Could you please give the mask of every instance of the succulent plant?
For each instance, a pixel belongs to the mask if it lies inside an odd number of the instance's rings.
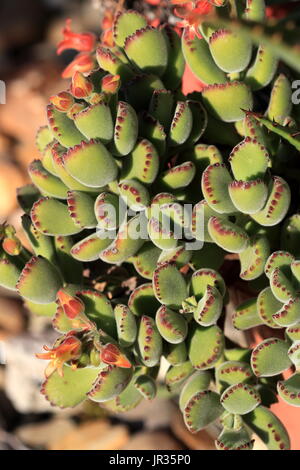
[[[97,43],[93,34],[72,34],[68,23],[59,52],[68,47],[77,48],[81,55],[75,62],[70,88],[52,97],[47,108],[48,125],[39,129],[36,142],[42,157],[28,166],[32,183],[18,190],[18,200],[24,212],[22,224],[29,243],[23,248],[12,226],[2,225],[1,233],[0,285],[19,293],[30,311],[50,317],[59,336],[54,345],[37,356],[50,361],[41,393],[55,406],[71,407],[89,399],[116,413],[136,407],[144,399],[152,400],[162,385],[159,367],[163,357],[169,362],[164,384],[173,397],[177,397],[186,425],[191,432],[196,432],[219,418],[222,428],[215,447],[222,450],[247,450],[253,447],[252,432],[258,434],[270,450],[290,449],[289,437],[283,425],[268,407],[277,400],[276,393],[291,405],[300,406],[300,279],[299,164],[298,111],[292,107],[290,79],[297,76],[299,57],[291,42],[282,43],[276,54],[271,37],[275,25],[264,25],[265,7],[263,0],[248,0],[245,8],[232,1],[196,2],[195,20],[189,24],[186,16],[182,39],[169,24],[156,28],[149,26],[145,17],[135,11],[120,11],[115,15],[110,46],[104,41]],[[231,320],[236,329],[245,330],[264,324],[275,331],[252,350],[239,347],[224,334],[224,316],[228,297],[226,271],[221,268],[228,253],[240,263],[240,281],[250,294],[243,304],[237,306]],[[181,86],[185,62],[203,83],[203,92],[183,96]],[[126,290],[126,276],[136,277],[136,285]],[[278,57],[292,68],[278,66]],[[287,369],[294,372],[288,378],[281,376]],[[289,37],[297,34],[289,24]]]

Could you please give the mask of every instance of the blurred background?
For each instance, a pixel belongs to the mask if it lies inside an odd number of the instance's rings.
[[[119,449],[175,449],[214,449],[214,439],[218,430],[213,426],[194,435],[190,434],[184,426],[181,415],[171,398],[162,396],[149,403],[143,402],[136,410],[117,416],[110,416],[97,405],[90,402],[71,410],[59,410],[51,406],[40,393],[45,364],[33,355],[41,351],[43,344],[52,344],[55,336],[49,318],[29,316],[18,297],[0,289],[0,450],[27,449],[100,449],[114,450]],[[35,137],[38,127],[45,124],[45,107],[49,96],[66,88],[67,82],[61,78],[61,72],[77,53],[67,50],[60,56],[56,56],[56,45],[62,36],[61,32],[67,17],[72,18],[74,32],[93,31],[99,34],[101,21],[105,9],[115,4],[115,0],[0,0],[0,79],[6,83],[6,104],[0,104],[0,223],[7,221],[15,226],[21,239],[20,224],[21,211],[16,206],[16,188],[28,183],[27,164],[39,156],[35,144]],[[141,0],[129,1],[125,5],[141,10],[148,9],[151,18],[151,6]],[[295,416],[295,409],[286,407],[277,409],[280,418],[287,422],[288,413]],[[300,449],[298,432],[293,442],[294,449]],[[256,449],[264,448],[258,440]],[[243,346],[246,338],[238,338]]]

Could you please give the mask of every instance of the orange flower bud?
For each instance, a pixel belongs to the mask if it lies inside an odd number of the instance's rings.
[[[160,24],[160,20],[159,18],[155,18],[149,23],[150,25],[151,26],[155,28],[158,28]]]
[[[109,94],[113,94],[117,93],[120,87],[120,83],[121,83],[119,75],[114,75],[108,74],[102,78],[101,86],[102,92]]]
[[[81,73],[77,71],[76,71],[72,77],[71,92],[76,98],[83,98],[87,97],[92,93],[93,89],[93,84]]]
[[[121,353],[117,346],[111,343],[109,343],[105,345],[101,351],[100,355],[101,361],[107,364],[114,365],[118,367],[125,368],[129,368],[132,366],[128,359],[127,360],[126,356]]]
[[[103,32],[101,36],[101,44],[106,47],[113,47],[115,44],[113,35],[113,31],[112,29],[108,29]]]
[[[107,47],[113,47],[115,43],[114,44],[113,32],[112,27],[113,29],[114,16],[114,12],[111,10],[106,10],[102,20],[101,23],[101,28],[103,32],[101,36],[101,44]]]
[[[104,14],[103,18],[101,22],[101,26],[102,30],[107,30],[111,28],[112,28],[114,21],[114,14],[112,10],[107,9]]]
[[[68,318],[73,319],[77,317],[83,313],[85,308],[84,303],[77,297],[75,297],[71,295],[63,289],[60,289],[57,294],[57,297],[64,312]]]
[[[86,53],[82,53],[77,55],[73,61],[65,68],[62,74],[62,78],[71,78],[76,71],[82,72],[83,73],[87,73],[93,70],[94,66],[95,66],[95,62],[93,58],[90,54]]]
[[[22,247],[21,243],[18,238],[14,237],[7,237],[3,239],[2,246],[5,252],[10,255],[12,256],[16,256],[20,254]]]
[[[72,106],[74,103],[74,99],[72,95],[70,93],[66,92],[61,92],[56,95],[54,95],[50,97],[50,101],[58,111],[65,112],[69,111],[69,110]]]

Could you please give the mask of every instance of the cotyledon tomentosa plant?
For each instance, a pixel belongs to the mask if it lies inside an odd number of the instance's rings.
[[[31,163],[29,173],[33,184],[19,189],[18,200],[24,212],[22,222],[31,250],[23,248],[12,227],[4,224],[1,230],[0,284],[18,292],[31,312],[53,317],[53,326],[60,336],[53,346],[37,356],[49,360],[42,392],[54,406],[71,407],[89,399],[112,411],[125,411],[155,397],[160,361],[163,355],[170,364],[165,377],[167,389],[179,398],[179,405],[189,431],[196,432],[219,418],[222,430],[216,442],[217,449],[243,450],[253,448],[252,431],[258,434],[270,449],[290,449],[289,437],[283,425],[268,407],[277,400],[276,393],[291,405],[300,406],[300,243],[300,215],[292,212],[298,210],[299,144],[296,132],[300,112],[292,108],[290,79],[278,69],[278,61],[266,40],[256,49],[248,32],[254,21],[263,23],[265,9],[263,0],[249,0],[243,9],[225,5],[220,16],[213,10],[205,22],[197,22],[196,36],[187,24],[181,39],[170,26],[150,27],[142,15],[134,11],[118,11],[113,24],[113,45],[97,44],[93,34],[77,35],[66,28],[67,44],[90,56],[88,73],[75,72],[69,90],[52,97],[47,108],[48,126],[40,129],[36,139],[42,158]],[[263,324],[285,333],[262,341],[253,351],[237,346],[224,336],[223,325],[224,307],[228,301],[226,282],[218,271],[227,252],[240,260],[240,278],[253,297],[237,307],[232,319],[235,327],[243,331]],[[107,295],[97,289],[97,281],[106,264],[134,266],[139,283],[128,298]],[[184,97],[180,90],[185,61],[205,85],[203,92]],[[281,373],[292,368],[294,373],[284,381]],[[137,231],[146,232],[146,236],[134,237]],[[294,72],[284,67],[291,79]]]

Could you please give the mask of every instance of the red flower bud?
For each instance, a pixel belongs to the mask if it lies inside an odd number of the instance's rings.
[[[93,85],[83,74],[79,72],[75,72],[72,78],[71,91],[74,97],[79,98],[83,98],[87,97],[92,93],[93,89]]]
[[[150,25],[151,26],[155,28],[158,28],[160,24],[160,20],[159,18],[155,18],[149,23]]]
[[[117,346],[111,343],[105,345],[101,351],[100,355],[101,361],[107,364],[114,365],[118,367],[125,368],[129,368],[132,366],[128,359],[127,360],[126,356],[121,353]]]
[[[113,47],[115,44],[114,40],[113,33],[112,29],[108,29],[103,32],[101,36],[101,44],[106,47]]]
[[[71,29],[71,19],[67,19],[66,22],[65,28],[63,29],[63,33],[64,39],[58,43],[57,48],[57,55],[61,54],[64,50],[69,49],[74,49],[78,51],[84,52],[88,52],[93,50],[95,46],[96,40],[96,36],[92,33],[74,33]]]
[[[114,14],[112,10],[106,10],[104,14],[103,18],[101,22],[101,29],[105,31],[106,30],[110,29],[113,27],[114,19]]]
[[[102,92],[109,94],[113,94],[117,93],[120,87],[120,76],[118,75],[114,75],[108,74],[102,78],[101,86]]]
[[[64,312],[68,318],[73,319],[77,317],[84,312],[85,307],[82,301],[77,297],[75,297],[67,293],[65,289],[60,289],[57,294],[57,297]]]
[[[50,101],[58,111],[65,112],[69,111],[69,110],[72,106],[74,103],[74,99],[72,95],[70,93],[66,92],[61,92],[56,95],[54,95],[50,97]]]
[[[90,54],[86,53],[82,53],[77,55],[73,61],[65,68],[62,74],[63,79],[64,78],[71,78],[76,71],[78,71],[82,73],[87,73],[93,70],[94,66],[95,66],[95,62],[93,58]]]

